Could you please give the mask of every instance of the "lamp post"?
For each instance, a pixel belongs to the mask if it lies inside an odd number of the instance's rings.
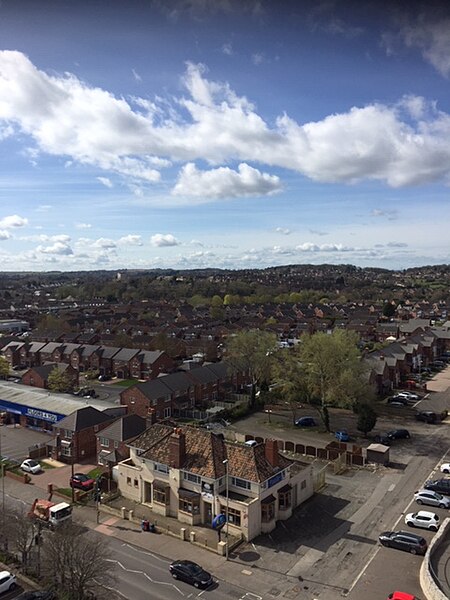
[[[222,461],[225,466],[226,490],[226,552],[225,556],[227,561],[229,560],[229,489],[228,472],[229,474],[228,467],[228,459]]]

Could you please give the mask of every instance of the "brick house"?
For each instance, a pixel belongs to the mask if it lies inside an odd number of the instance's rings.
[[[66,373],[72,382],[73,387],[78,387],[78,372],[69,365],[64,363],[46,363],[48,364],[32,367],[26,371],[22,377],[21,384],[44,389],[48,389],[48,378],[51,372],[56,368],[61,372]]]
[[[131,369],[131,365],[133,358],[137,356],[141,352],[137,349],[121,348],[112,358],[112,371],[118,378],[122,379],[126,379],[130,377]]]
[[[91,368],[94,370],[98,370],[101,375],[112,377],[114,373],[113,366],[113,358],[121,349],[117,347],[106,346],[102,346],[99,351],[92,354],[91,359]]]
[[[129,458],[130,454],[128,443],[134,438],[144,432],[147,427],[147,420],[135,414],[130,414],[119,418],[96,434],[97,442],[97,464],[111,467],[121,461]]]
[[[49,443],[51,457],[57,460],[65,462],[77,462],[91,458],[96,456],[97,448],[97,441],[96,434],[113,422],[117,417],[113,414],[108,414],[107,411],[102,412],[91,406],[87,406],[77,410],[67,416],[58,422],[53,428],[56,437]]]
[[[82,345],[75,349],[71,352],[69,357],[69,361],[73,368],[80,372],[84,372],[91,369],[91,359],[93,355],[100,351],[101,346],[87,344],[86,345]]]
[[[140,350],[132,359],[130,365],[130,374],[133,378],[146,380],[158,377],[160,373],[170,373],[174,368],[175,364],[173,360],[166,352],[158,350],[154,351]]]
[[[154,424],[130,443],[130,458],[118,464],[118,486],[122,496],[148,506],[155,513],[173,517],[184,523],[210,526],[214,517],[222,513],[226,516],[231,535],[249,540],[262,533],[267,533],[275,529],[277,522],[288,519],[292,514],[294,509],[313,494],[313,474],[311,465],[288,459],[278,451],[277,440],[268,440],[253,447],[238,443],[225,441],[223,437],[203,429],[191,427],[174,428],[163,424]]]

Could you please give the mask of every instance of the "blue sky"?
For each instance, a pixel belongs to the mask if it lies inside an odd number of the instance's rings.
[[[397,268],[450,262],[450,105],[450,6],[448,2],[395,2],[220,0],[78,0],[1,0],[0,13],[0,271],[74,270],[140,268],[242,268],[299,263],[348,263],[364,266]]]

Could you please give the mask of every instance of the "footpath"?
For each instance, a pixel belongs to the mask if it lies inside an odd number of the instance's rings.
[[[100,513],[99,523],[97,523],[97,511],[95,507],[74,506],[73,517],[75,522],[107,537],[113,537],[121,541],[170,560],[181,558],[188,558],[197,562],[219,579],[232,585],[242,588],[244,596],[249,600],[258,600],[267,597],[268,592],[272,596],[291,598],[295,598],[299,590],[296,578],[287,576],[281,572],[258,568],[250,562],[246,565],[233,559],[232,553],[229,560],[212,552],[171,536],[161,534],[157,535],[149,532],[142,532],[139,526],[132,522],[114,517],[108,514]],[[5,478],[5,497],[21,503],[25,509],[29,508],[36,497],[42,497],[42,490],[32,485],[26,485],[9,478]]]

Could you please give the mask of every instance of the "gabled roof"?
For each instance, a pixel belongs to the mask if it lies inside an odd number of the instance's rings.
[[[35,373],[41,377],[42,379],[47,380],[50,373],[56,368],[63,373],[70,366],[65,363],[45,363],[44,365],[32,367],[27,371],[27,373],[31,372]]]
[[[121,348],[114,356],[114,361],[123,361],[127,362],[129,361],[140,352],[138,349]]]
[[[133,439],[140,434],[146,429],[146,419],[143,418],[135,414],[129,414],[131,415],[126,415],[117,419],[110,425],[103,429],[97,436],[101,435],[103,437],[116,441],[121,442]]]
[[[139,352],[138,356],[136,357],[140,362],[142,364],[146,364],[150,365],[154,363],[158,358],[164,354],[164,352],[159,350],[151,351],[144,350]]]
[[[110,359],[114,357],[120,350],[121,349],[117,347],[105,346],[101,346],[101,359]]]
[[[49,343],[45,344],[43,348],[41,348],[41,353],[46,353],[50,354],[52,353],[57,349],[61,348],[64,345],[60,342],[47,342]]]
[[[105,422],[115,418],[102,412],[92,407],[88,406],[79,409],[70,414],[66,417],[58,422],[55,426],[62,429],[66,429],[75,432],[83,430]]]

